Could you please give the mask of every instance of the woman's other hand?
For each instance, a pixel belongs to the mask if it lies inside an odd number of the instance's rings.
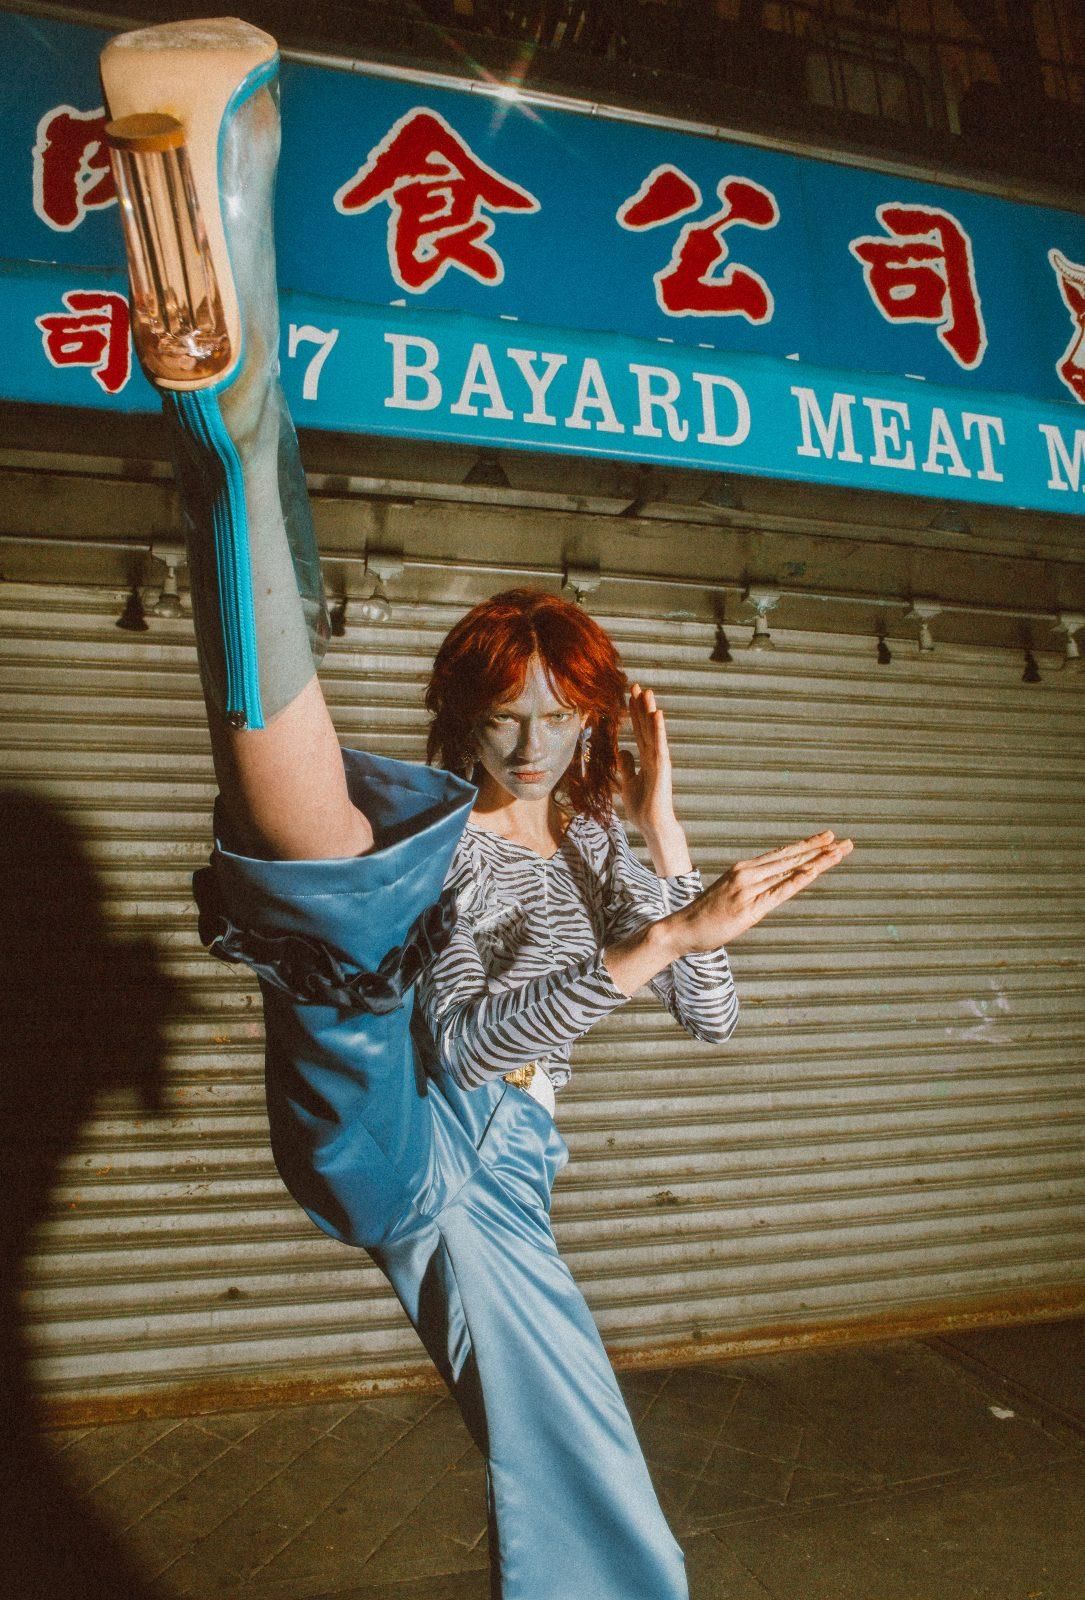
[[[767,914],[815,882],[818,878],[852,853],[852,840],[837,840],[831,831],[827,831],[733,866],[688,905],[652,924],[630,939],[606,948],[604,962],[617,987],[630,996],[672,962],[692,954],[719,950],[762,920]]]
[[[629,823],[641,833],[650,852],[656,872],[661,876],[674,876],[692,870],[685,834],[675,815],[673,792],[673,772],[663,712],[657,705],[653,691],[634,683],[631,688],[629,706],[632,729],[637,747],[637,756],[626,750],[619,752],[619,776],[624,814]]]
[[[826,831],[734,865],[688,906],[668,919],[673,925],[672,933],[687,953],[713,950],[728,944],[846,858],[854,848],[851,839],[837,840],[831,831]]]

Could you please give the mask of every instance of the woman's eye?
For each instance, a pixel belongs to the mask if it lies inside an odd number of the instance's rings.
[[[563,723],[569,721],[572,713],[568,712],[557,712],[548,715],[547,720],[553,723]]]

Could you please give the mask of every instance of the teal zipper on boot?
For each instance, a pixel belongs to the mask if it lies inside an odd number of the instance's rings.
[[[249,544],[249,531],[243,469],[238,452],[226,428],[215,390],[175,392],[168,397],[187,433],[204,454],[219,465],[211,507],[212,533],[215,549],[219,607],[226,669],[225,718],[232,726],[256,729],[265,727],[260,692]]]
[[[215,547],[219,610],[226,668],[225,717],[232,726],[259,729],[265,726],[260,692],[256,632],[253,602],[248,519],[243,467],[238,452],[224,422],[217,395],[234,381],[244,359],[244,320],[242,316],[242,342],[230,377],[204,390],[163,392],[163,403],[172,405],[177,419],[201,453],[204,464],[218,463],[211,509],[212,531]],[[218,165],[221,173],[223,143],[228,125],[242,104],[277,77],[279,54],[255,69],[239,84],[225,110],[218,134]],[[229,256],[229,228],[224,218],[224,229]]]

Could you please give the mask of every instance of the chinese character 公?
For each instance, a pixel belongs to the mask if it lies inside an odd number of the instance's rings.
[[[71,290],[61,296],[66,313],[50,313],[34,319],[41,332],[45,353],[51,364],[56,368],[81,367],[91,368],[93,378],[108,395],[115,395],[127,384],[131,371],[130,319],[127,299],[122,295],[106,291]]]
[[[657,301],[663,311],[672,316],[708,316],[741,315],[754,324],[769,322],[774,310],[773,294],[759,273],[731,262],[718,276],[715,270],[730,255],[723,231],[735,224],[770,229],[780,220],[775,195],[752,180],[728,175],[716,187],[722,208],[700,223],[689,222],[682,228],[667,266],[654,274]],[[625,229],[638,230],[655,227],[696,210],[703,204],[700,188],[676,167],[665,165],[654,168],[636,193],[620,206],[616,219]]]
[[[107,118],[103,109],[80,111],[68,105],[51,108],[39,120],[33,154],[34,162],[33,201],[35,213],[55,231],[70,231],[82,221],[87,211],[104,207],[116,202],[116,193],[104,132]]]
[[[504,178],[480,160],[440,114],[418,106],[400,118],[362,166],[335,194],[335,207],[344,214],[360,213],[385,200],[389,204],[388,249],[391,270],[398,285],[414,293],[423,292],[439,281],[452,265],[487,285],[499,284],[505,275],[502,259],[488,243],[495,225],[483,212],[538,211],[541,203],[530,192]]]
[[[848,247],[861,264],[868,290],[883,318],[892,322],[925,322],[937,325],[937,337],[959,365],[970,370],[980,364],[988,344],[975,274],[971,238],[954,216],[936,207],[890,203],[878,206],[876,215],[889,236],[863,236],[853,239]]]

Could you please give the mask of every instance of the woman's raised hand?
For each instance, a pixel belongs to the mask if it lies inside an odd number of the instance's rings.
[[[619,776],[623,808],[627,821],[643,835],[657,871],[666,876],[687,871],[690,867],[685,837],[675,815],[672,766],[663,712],[658,708],[653,691],[633,683],[629,703],[631,725],[637,747],[637,756],[626,750],[619,752]]]
[[[653,691],[634,683],[630,689],[629,706],[631,726],[637,747],[637,756],[626,750],[619,752],[619,774],[623,806],[627,820],[642,833],[674,820],[671,760],[663,714],[656,704]]]
[[[763,919],[767,914],[806,888],[849,855],[853,847],[851,839],[837,840],[830,830],[734,865],[712,883],[700,897],[672,916],[673,933],[686,954],[720,949]]]

